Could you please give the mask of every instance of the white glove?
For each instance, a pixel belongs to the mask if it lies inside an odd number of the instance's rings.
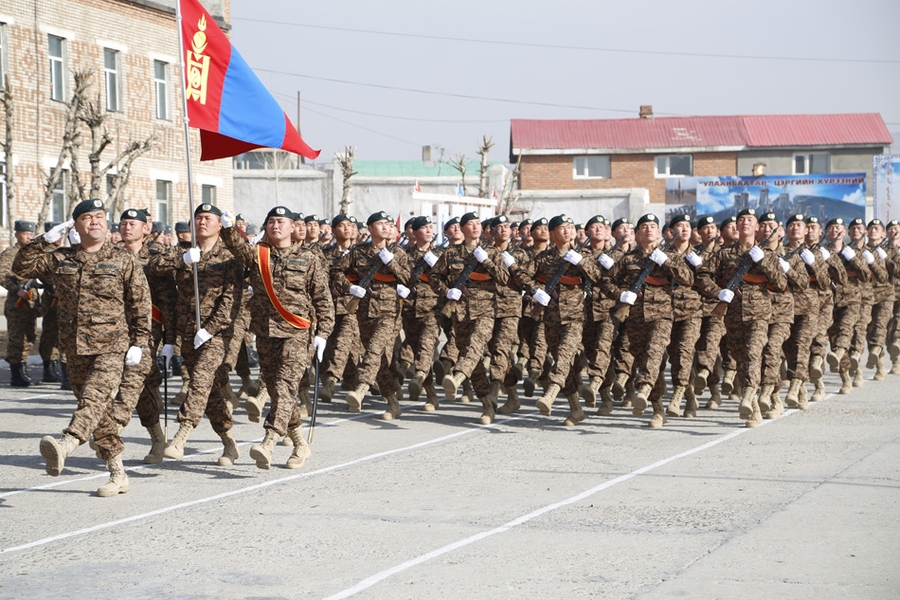
[[[650,254],[649,258],[659,266],[663,266],[668,260],[667,255],[659,249],[657,248]]]
[[[381,260],[385,265],[392,261],[395,255],[386,248],[384,248],[379,251],[378,255]]]
[[[135,366],[139,364],[141,360],[142,356],[142,348],[135,346],[131,346],[128,350],[125,356],[125,366]]]
[[[183,254],[183,260],[186,265],[191,265],[200,261],[200,251],[199,247],[193,247]]]
[[[863,256],[864,256],[868,265],[871,265],[875,260],[874,255],[868,250],[864,250],[863,252]]]
[[[573,265],[578,265],[581,261],[583,257],[580,253],[570,248],[565,255],[563,259]]]
[[[502,258],[504,263],[507,268],[509,268],[515,264],[516,264],[516,260],[512,255],[505,251],[502,254]]]
[[[840,253],[847,261],[853,260],[856,255],[855,251],[848,246],[844,246]]]
[[[66,230],[74,225],[74,220],[69,220],[53,227],[49,231],[44,234],[44,240],[50,243],[54,243],[60,240]]]
[[[820,248],[820,253],[823,259],[823,260],[827,261],[829,260],[831,255],[829,250],[828,252],[828,250],[824,248]]]
[[[168,368],[174,355],[174,345],[170,344],[164,344],[160,352],[160,356],[164,357],[165,363],[166,368]]]
[[[813,265],[815,261],[815,257],[813,253],[808,249],[801,250],[800,256],[804,263],[809,266]]]
[[[605,270],[609,270],[616,263],[606,254],[604,253],[599,256],[598,261]]]
[[[247,289],[248,292],[251,296],[253,293],[253,288],[252,286],[248,286]]]
[[[226,211],[221,215],[220,220],[221,218],[222,227],[226,229],[231,228],[234,224],[234,214],[230,211]]]
[[[718,300],[722,302],[729,303],[733,300],[734,296],[734,291],[726,289],[722,289],[718,294]]]
[[[436,255],[429,250],[423,257],[423,258],[429,267],[434,267],[438,259]]]
[[[543,306],[547,306],[551,300],[551,296],[542,289],[538,289],[533,292],[533,296],[536,301]]]
[[[790,269],[790,263],[782,258],[780,256],[778,259],[783,272],[787,273]]]
[[[876,250],[880,258],[883,260],[887,258],[887,254],[882,247],[878,247]]]
[[[446,298],[452,300],[457,301],[461,299],[462,293],[460,289],[456,288],[449,288],[446,294]]]
[[[763,250],[757,246],[755,246],[750,249],[749,254],[754,263],[757,263],[763,259],[765,254]]]
[[[316,358],[320,363],[323,359],[326,346],[327,342],[325,338],[318,336],[314,336],[314,349],[316,353]]]
[[[213,335],[208,332],[205,328],[201,328],[196,334],[194,340],[194,346],[196,350],[205,343],[211,339],[212,339]]]
[[[633,292],[629,291],[624,291],[620,296],[619,301],[626,304],[630,305],[634,305],[637,298],[637,294]]]
[[[696,268],[703,264],[702,258],[693,251],[692,251],[685,256],[685,260],[691,265]]]
[[[75,229],[71,229],[68,234],[69,242],[70,240],[71,245],[75,245],[80,244],[81,240],[80,235]]]
[[[409,296],[410,292],[409,288],[401,284],[398,284],[396,290],[397,290],[397,294],[400,298],[405,299]]]
[[[361,299],[366,296],[367,290],[360,286],[355,285],[351,285],[349,289],[350,294],[356,297]]]
[[[259,233],[254,236],[250,241],[253,244],[258,244],[265,234],[265,229],[262,229]]]
[[[479,246],[475,248],[473,253],[476,259],[479,263],[483,263],[488,257],[487,252]]]

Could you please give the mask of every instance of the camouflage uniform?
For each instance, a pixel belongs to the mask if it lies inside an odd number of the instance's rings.
[[[508,285],[498,285],[495,301],[495,317],[493,334],[488,345],[488,351],[490,355],[490,376],[492,381],[499,381],[505,390],[517,384],[518,378],[513,371],[510,357],[512,349],[518,349],[520,324],[522,309],[522,292],[528,293],[520,273],[529,265],[529,255],[520,248],[510,248],[506,251],[512,256],[515,262],[509,269],[510,275]]]
[[[409,353],[403,359],[414,365],[414,371],[425,373],[426,384],[433,381],[432,374],[433,357],[440,333],[437,315],[437,309],[439,298],[429,285],[431,269],[423,258],[428,251],[439,257],[441,253],[430,245],[424,250],[418,249],[415,243],[410,243],[405,249],[408,255],[408,263],[412,271],[422,271],[416,280],[411,281],[409,286],[412,291],[408,299],[404,301],[402,312],[402,325],[405,336],[404,346]]]
[[[701,333],[701,297],[696,288],[696,284],[691,286],[681,285],[676,281],[672,281],[673,314],[673,326],[668,350],[669,360],[671,364],[671,378],[673,386],[687,388],[691,383],[691,374],[693,367],[695,350]],[[686,263],[688,267],[692,272],[696,273],[696,268]],[[691,252],[690,247],[687,252]]]
[[[17,278],[12,272],[12,267],[14,260],[21,248],[17,243],[0,253],[0,282],[8,293],[5,301],[4,312],[7,322],[7,331],[8,337],[6,359],[11,365],[15,364],[26,363],[32,346],[36,338],[36,322],[40,305],[40,295],[36,287],[32,287],[29,291],[29,300],[18,297],[18,292],[29,279]]]
[[[619,329],[619,325],[611,316],[611,311],[616,304],[616,300],[603,295],[600,286],[593,283],[589,278],[584,281],[585,297],[585,321],[582,342],[584,349],[584,355],[589,377],[605,379],[610,365],[612,346]],[[588,258],[596,262],[604,251],[592,250]],[[613,252],[607,252],[612,258]]]
[[[832,252],[831,258],[845,270],[846,282],[837,289],[835,294],[832,324],[827,333],[833,351],[839,349],[848,350],[851,346],[855,325],[859,320],[859,315],[862,308],[863,292],[870,274],[865,258],[862,253],[854,251],[856,255],[848,261],[841,253]],[[842,359],[842,368],[849,368],[849,358],[846,354]]]
[[[847,274],[840,257],[825,250],[826,254],[822,254],[823,247],[818,243],[809,247],[817,256],[817,264],[822,261],[824,275],[820,276],[816,275],[817,279],[814,285],[819,297],[819,310],[815,319],[816,329],[810,350],[811,358],[820,357],[824,360],[828,350],[828,331],[832,324],[837,290],[846,284]],[[826,261],[825,256],[829,256]]]
[[[39,278],[51,280],[57,291],[59,300],[60,342],[62,352],[66,355],[70,379],[77,402],[77,407],[64,433],[73,436],[84,444],[92,434],[104,461],[120,455],[124,447],[112,414],[113,397],[120,384],[124,367],[124,355],[130,346],[146,349],[149,342],[151,302],[149,288],[142,269],[131,254],[106,243],[97,252],[85,253],[79,245],[69,248],[59,248],[39,238],[24,248],[15,259],[13,270],[20,279]]]
[[[888,322],[892,315],[893,310],[894,288],[889,276],[887,259],[890,258],[882,247],[881,251],[887,256],[883,259],[880,255],[878,246],[869,244],[867,248],[874,258],[874,262],[870,265],[873,302],[871,314],[871,320],[867,328],[867,333],[866,337],[870,352],[875,348],[884,348],[886,341]]]
[[[772,385],[774,390],[781,387],[781,367],[783,360],[783,347],[791,334],[791,330],[795,320],[795,310],[794,295],[805,293],[809,286],[809,279],[800,257],[795,255],[788,260],[789,267],[785,275],[787,282],[787,289],[781,290],[774,286],[768,287],[772,304],[772,311],[769,318],[768,339],[763,351],[763,361],[761,381],[762,385]]]
[[[335,311],[335,325],[333,333],[328,339],[323,361],[323,376],[332,378],[336,381],[343,378],[348,386],[352,388],[358,384],[357,366],[363,352],[360,340],[359,325],[355,314],[349,312],[347,306],[352,296],[341,296],[336,286],[331,286]],[[325,250],[325,255],[330,267],[335,261],[350,251],[339,248],[335,245]]]
[[[695,368],[698,373],[704,371],[708,374],[706,378],[706,384],[712,390],[719,380],[716,365],[717,360],[721,353],[721,343],[726,331],[723,318],[717,315],[713,311],[718,304],[718,300],[709,298],[701,295],[700,322],[700,333],[695,353]],[[695,248],[696,252],[704,262],[715,249],[700,245]],[[699,286],[699,280],[695,283]]]
[[[799,255],[795,255],[796,260],[791,261],[792,267],[796,267],[808,280],[808,286],[804,289],[789,278],[789,289],[794,298],[794,317],[790,335],[784,346],[784,351],[787,362],[787,376],[789,380],[798,379],[805,381],[809,379],[809,366],[813,341],[819,329],[821,281],[827,285],[830,294],[828,267],[818,252],[812,252],[815,259],[812,265],[807,265]],[[786,252],[791,252],[791,248],[786,248]],[[804,243],[803,248],[808,249]]]
[[[46,281],[41,296],[41,308],[42,322],[41,327],[42,331],[39,343],[39,353],[44,363],[59,360],[59,332],[58,309],[58,300],[52,282]]]

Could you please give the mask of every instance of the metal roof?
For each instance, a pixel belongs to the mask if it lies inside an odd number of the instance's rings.
[[[738,150],[747,148],[846,145],[890,145],[893,141],[880,115],[875,113],[833,115],[779,115],[668,117],[597,120],[511,120],[511,152],[514,157],[519,151],[576,151],[580,150],[639,151],[674,149]]]

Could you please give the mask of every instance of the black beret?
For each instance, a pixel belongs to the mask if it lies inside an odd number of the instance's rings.
[[[865,226],[864,220],[861,218],[855,218],[849,223],[849,227],[858,226]]]
[[[585,227],[589,227],[594,224],[597,223],[604,224],[606,219],[602,216],[600,215],[596,215],[592,217],[586,222]]]
[[[190,224],[185,221],[181,222],[176,222],[175,227],[175,233],[190,233]]]
[[[357,217],[351,215],[350,217],[349,215],[349,221],[355,225],[357,225],[357,227],[359,223],[359,219],[357,219]]]
[[[459,222],[460,226],[464,226],[469,222],[473,220],[478,220],[479,216],[477,211],[466,212],[460,219]]]
[[[773,212],[767,212],[757,217],[760,223],[765,222],[778,222],[777,215]]]
[[[724,229],[728,224],[732,223],[736,223],[737,219],[735,216],[730,216],[726,218],[720,223],[719,229]]]
[[[486,229],[492,227],[493,225],[493,218],[489,218],[481,221],[482,227]]]
[[[170,225],[165,225],[164,233],[167,234],[172,234],[173,232],[172,226]]]
[[[739,218],[743,216],[753,216],[759,219],[759,217],[756,210],[752,208],[748,208],[739,212],[737,216]]]
[[[423,227],[427,225],[434,224],[430,216],[419,216],[412,219],[410,225],[414,231],[417,231]]]
[[[674,227],[678,223],[686,222],[690,224],[691,222],[690,215],[686,213],[682,213],[677,215],[673,216],[669,223],[669,228]]]
[[[701,217],[697,220],[696,226],[698,229],[705,226],[710,225],[715,225],[715,221],[714,217],[710,215],[705,216]]]
[[[828,221],[826,225],[826,228],[831,226],[834,225],[844,225],[845,223],[842,217],[837,217]]]
[[[206,203],[202,203],[195,210],[194,215],[195,217],[199,215],[205,213],[209,213],[221,217],[222,213],[220,209],[214,205]]]
[[[816,216],[810,216],[806,218],[806,222],[808,225],[811,224],[821,224],[820,219]]]
[[[17,220],[14,224],[14,232],[36,232],[36,225],[34,222],[21,220]],[[46,226],[44,231],[47,231]]]
[[[645,223],[654,223],[659,224],[659,219],[655,214],[651,213],[647,213],[640,217],[637,222],[636,226],[639,227]]]
[[[298,221],[303,221],[305,220],[305,216],[302,212],[296,211],[297,212],[293,212],[293,219],[295,222]]]
[[[281,217],[288,218],[292,220],[296,220],[296,219],[293,213],[289,208],[282,206],[273,207],[267,214],[265,221],[267,222],[270,217]]]
[[[154,233],[163,232],[164,230],[164,224],[160,221],[153,221],[152,223],[151,232]]]
[[[411,227],[413,223],[416,219],[418,217],[410,217],[404,224],[403,229],[405,230],[410,227]]]
[[[319,223],[320,226],[329,224],[328,223],[328,220],[323,218],[324,219],[319,219],[318,223]]]
[[[494,227],[501,224],[506,224],[511,223],[507,215],[499,215],[494,217],[491,222],[491,226]]]
[[[883,222],[879,219],[878,218],[874,218],[868,223],[867,228],[870,228],[877,225],[884,226]]]
[[[524,219],[519,225],[520,227],[525,226],[531,226],[533,223],[531,219]]]
[[[243,213],[237,213],[234,218],[234,222],[245,221],[244,216],[241,214]]]
[[[91,199],[85,200],[77,204],[74,209],[71,218],[76,219],[84,213],[98,211],[105,211],[105,206],[101,200],[95,198]]]
[[[539,227],[546,226],[549,224],[547,219],[543,217],[535,220],[534,221],[532,225],[532,229]]]
[[[626,224],[630,224],[630,223],[629,219],[625,218],[619,218],[614,221],[611,226],[613,230],[617,229],[620,225]]]
[[[786,221],[786,225],[794,222],[806,222],[804,214],[796,213],[791,215],[790,215]]]
[[[317,214],[313,213],[313,214],[306,215],[303,220],[307,223],[314,221],[318,222],[318,218]]]
[[[120,221],[126,219],[131,220],[135,220],[147,223],[147,214],[141,209],[127,209],[121,213],[120,217]]]
[[[331,223],[331,227],[334,228],[338,226],[342,222],[348,221],[352,222],[352,217],[342,213],[337,215],[332,219]]]
[[[888,222],[887,227],[890,228],[888,227],[900,226],[900,221],[899,221],[896,219],[895,219]]]
[[[552,231],[558,227],[564,225],[568,223],[568,218],[565,214],[561,214],[555,216],[550,219],[548,227]]]
[[[111,233],[118,233],[120,230],[120,225],[117,223],[112,223],[109,225],[109,229]]]
[[[384,211],[379,211],[369,216],[366,222],[367,226],[373,225],[373,224],[383,220],[390,221],[392,220],[388,214]]]
[[[51,221],[46,221],[43,226],[45,234],[47,232],[54,227],[60,224],[59,222]]]

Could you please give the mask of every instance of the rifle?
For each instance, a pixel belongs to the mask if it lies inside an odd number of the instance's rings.
[[[417,289],[417,285],[420,277],[424,272],[425,268],[428,266],[423,254],[417,263],[411,274],[410,283],[410,288],[413,292]],[[429,245],[431,246],[437,238],[439,234],[435,234]],[[426,253],[431,251],[431,247]]]
[[[629,291],[636,294],[641,290],[650,274],[658,265],[648,257],[639,275],[629,288]],[[631,305],[622,302],[618,302],[611,316],[618,322],[624,322],[627,318],[630,312]],[[671,250],[673,246],[672,242],[667,242],[660,250],[664,252]]]
[[[569,264],[564,258],[557,266],[556,270],[549,280],[546,281],[544,291],[558,299],[558,293],[556,289]],[[539,320],[545,307],[539,303],[535,302],[535,305],[532,311],[532,318],[537,321]],[[585,241],[578,245],[575,249],[576,252],[579,252],[589,244],[592,236],[589,235]]]
[[[35,279],[28,279],[19,289],[24,290],[28,293],[28,301],[33,300],[32,288],[34,288],[38,280]],[[25,304],[26,300],[20,297],[16,302],[16,308],[21,309]]]
[[[738,287],[742,282],[745,275],[747,274],[754,263],[749,255],[749,251],[743,255],[741,264],[738,269],[729,281],[725,288],[732,291]],[[720,301],[713,310],[712,313],[719,317],[723,317],[728,307],[728,303]],[[761,243],[757,245],[761,248],[765,247],[772,239],[779,229],[776,227],[774,231]]]
[[[463,271],[460,274],[451,289],[458,289],[465,292],[468,296],[468,292],[465,288],[471,275],[478,263],[474,253],[470,256]],[[442,313],[445,317],[450,318],[453,311],[451,303],[447,302],[442,309]],[[487,249],[492,242],[496,234],[494,230],[484,245],[480,246],[483,249]]]
[[[358,285],[368,290],[369,287],[376,274],[383,264],[377,252],[368,271]],[[348,303],[347,309],[350,314],[355,314],[358,308],[360,299],[354,296]],[[407,237],[404,233],[399,240],[391,245],[389,249],[386,245],[390,252],[398,245],[400,241]]]

